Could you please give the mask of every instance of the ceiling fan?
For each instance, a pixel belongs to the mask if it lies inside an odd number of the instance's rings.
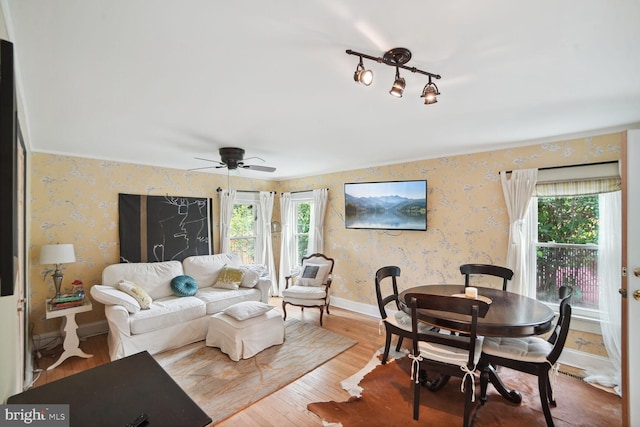
[[[251,164],[245,164],[245,160],[257,159],[263,162],[265,161],[259,157],[252,157],[244,159],[245,150],[240,148],[230,147],[223,147],[219,149],[220,161],[196,157],[196,159],[216,163],[219,165],[190,169],[191,170],[197,170],[213,168],[226,168],[229,170],[235,170],[239,168],[265,172],[273,172],[277,169],[274,167]]]

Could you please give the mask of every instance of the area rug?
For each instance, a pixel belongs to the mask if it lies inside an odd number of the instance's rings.
[[[420,420],[415,422],[412,417],[412,390],[409,378],[410,364],[408,357],[403,357],[384,365],[377,364],[371,372],[359,375],[362,379],[356,388],[353,378],[342,382],[343,389],[351,389],[352,398],[345,402],[320,402],[308,404],[308,409],[323,419],[323,425],[348,427],[365,426],[458,426],[462,424],[463,396],[460,391],[461,379],[451,378],[448,384],[438,392],[431,392],[423,388],[421,392]],[[556,427],[569,426],[605,426],[610,427],[622,425],[621,400],[618,396],[596,388],[580,380],[561,374],[555,378],[554,392],[558,406],[550,408]],[[484,406],[477,401],[472,413],[472,427],[505,426],[547,426],[540,403],[536,378],[507,368],[499,368],[499,373],[506,385],[522,392],[523,400],[520,406],[510,403],[500,396],[493,386],[489,384],[488,401]],[[475,388],[479,396],[479,383]]]
[[[154,357],[158,362],[196,403],[213,419],[214,425],[273,392],[292,382],[356,344],[356,341],[311,324],[302,322],[296,319],[286,319],[285,324],[285,344],[268,348],[252,358],[235,362],[217,348],[206,347],[203,341],[155,355]]]

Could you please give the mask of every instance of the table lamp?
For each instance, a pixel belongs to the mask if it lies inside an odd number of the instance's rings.
[[[46,245],[42,246],[40,256],[40,264],[55,264],[55,271],[52,275],[56,292],[56,298],[60,297],[61,293],[61,286],[63,275],[60,269],[60,264],[76,262],[74,246],[71,244],[54,244],[50,245]]]

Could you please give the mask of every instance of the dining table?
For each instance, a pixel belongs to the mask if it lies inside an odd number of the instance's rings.
[[[543,334],[553,329],[554,312],[549,306],[533,298],[512,292],[488,287],[477,287],[477,298],[486,301],[491,305],[485,317],[478,317],[477,326],[477,335],[482,336],[505,337],[523,337]],[[461,333],[470,332],[470,320],[469,316],[446,312],[422,309],[417,312],[419,320],[435,327]],[[465,297],[465,285],[441,284],[414,286],[399,293],[399,306],[405,312],[411,315],[411,310],[405,303],[405,296],[410,293]],[[516,390],[508,389],[500,378],[494,366],[484,367],[489,376],[489,380],[503,397],[511,402],[518,404],[522,402],[522,395]],[[486,396],[482,396],[482,401],[486,400]]]

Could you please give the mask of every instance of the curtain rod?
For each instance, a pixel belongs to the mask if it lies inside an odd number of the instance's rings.
[[[258,190],[236,190],[236,192],[251,193],[260,193],[260,191]],[[224,190],[220,187],[219,186],[216,190],[218,193]],[[277,194],[277,192],[273,191],[268,192],[271,193]]]
[[[311,192],[314,190],[301,190],[299,191],[292,191],[289,193],[293,194],[305,192]],[[279,194],[283,194],[286,192],[282,192]],[[329,191],[329,188],[326,188],[327,191]]]
[[[548,170],[559,169],[576,167],[589,166],[602,165],[609,164],[618,163],[617,159],[616,161],[609,161],[601,162],[589,163],[579,164],[560,166],[554,166],[548,167],[538,168],[539,172],[541,170]],[[511,170],[507,170],[509,171],[505,171],[505,173],[510,173],[514,172]]]

